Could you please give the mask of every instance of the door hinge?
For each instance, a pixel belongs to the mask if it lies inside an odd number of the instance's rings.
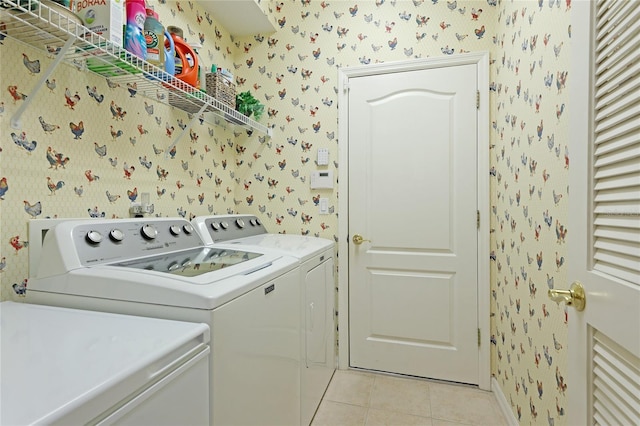
[[[479,230],[480,226],[480,213],[478,209],[477,211],[477,227]]]
[[[479,111],[480,105],[480,94],[479,90],[477,90],[476,95],[476,107]]]
[[[478,347],[482,346],[481,345],[481,332],[480,328],[477,329],[478,343]]]
[[[349,84],[346,80],[343,85],[343,90],[344,92],[348,92],[349,90]]]

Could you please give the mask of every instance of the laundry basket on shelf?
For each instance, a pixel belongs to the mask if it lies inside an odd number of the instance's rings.
[[[236,91],[235,84],[224,77],[220,73],[216,72],[214,73],[207,73],[205,78],[206,80],[206,91],[208,95],[213,97],[219,101],[233,109],[235,109],[236,103]]]

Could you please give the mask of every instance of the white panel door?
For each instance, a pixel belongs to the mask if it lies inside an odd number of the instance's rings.
[[[599,25],[592,25],[592,2],[575,2],[572,9],[573,38],[583,41],[574,45],[573,70],[584,70],[575,73],[571,94],[571,163],[569,172],[571,195],[569,203],[572,230],[569,238],[568,265],[569,280],[582,282],[587,296],[584,311],[569,310],[569,366],[567,380],[557,375],[558,386],[567,387],[569,402],[568,416],[569,424],[640,424],[640,124],[640,89],[638,41],[640,34],[640,5],[634,1],[624,2],[600,1]],[[591,54],[594,49],[600,52],[595,78],[590,79],[588,70],[592,69]],[[623,24],[613,31],[606,28],[617,20]],[[590,100],[591,93],[596,93],[597,102]]]
[[[478,384],[477,245],[477,63],[349,78],[349,298],[350,366],[355,367],[469,383]],[[352,239],[357,233],[365,240],[359,244]]]

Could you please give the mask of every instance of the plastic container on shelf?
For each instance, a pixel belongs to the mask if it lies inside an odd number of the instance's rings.
[[[168,26],[167,29],[168,30],[170,34],[175,34],[179,36],[180,38],[184,38],[183,30],[179,27],[175,26]]]
[[[126,0],[125,6],[126,12],[125,37],[124,44],[125,49],[131,53],[144,60],[147,56],[146,41],[144,35],[144,26],[146,18],[146,5],[145,0]]]
[[[164,43],[165,47],[165,72],[171,75],[175,75],[175,46],[172,38],[169,32],[166,29],[164,33],[165,41]]]
[[[198,50],[202,48],[202,44],[198,42],[190,42],[189,45],[195,53],[198,65],[198,71],[197,76],[198,84],[197,88],[204,92],[205,92],[204,87],[204,83],[203,70],[202,71],[203,66],[203,62],[200,57]]]
[[[146,19],[144,25],[144,32],[147,54],[146,61],[164,70],[165,62],[164,38],[165,30],[159,20],[158,13],[151,7],[146,7]]]
[[[175,77],[195,88],[199,88],[198,73],[198,66],[199,68],[198,58],[195,52],[183,38],[176,32],[171,31],[175,31],[175,27],[168,27],[175,49]],[[169,42],[165,40],[165,47],[168,47]]]

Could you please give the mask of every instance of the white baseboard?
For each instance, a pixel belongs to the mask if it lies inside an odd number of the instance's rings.
[[[491,382],[491,389],[494,394],[503,415],[509,426],[519,426],[519,423],[514,414],[509,402],[506,398],[500,386],[495,377],[492,377]]]

